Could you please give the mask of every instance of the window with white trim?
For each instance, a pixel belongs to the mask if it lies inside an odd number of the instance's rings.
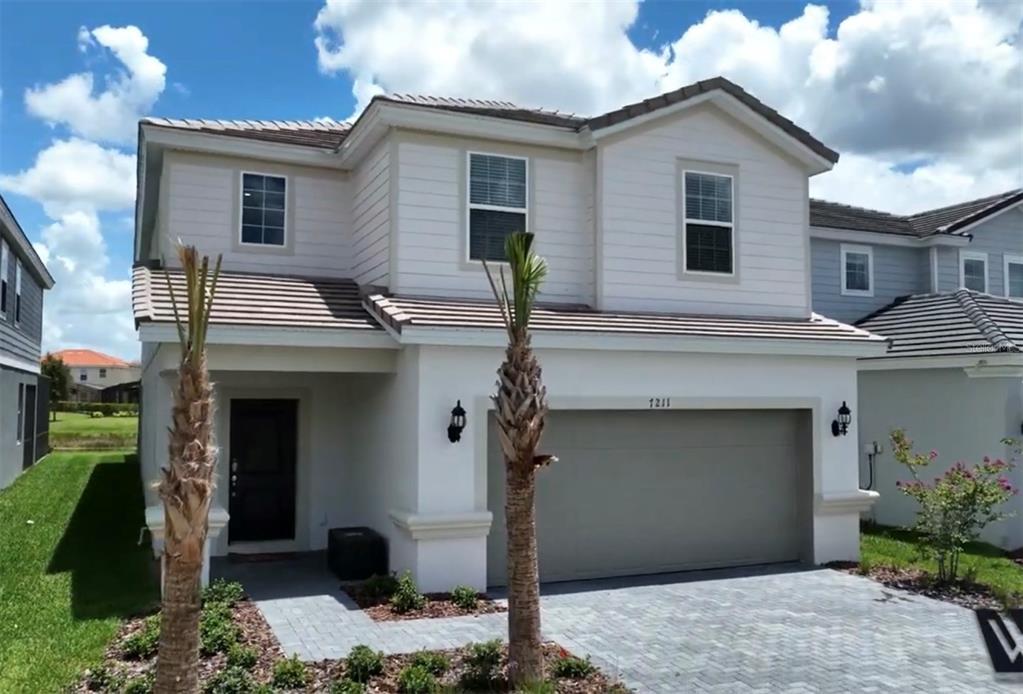
[[[107,376],[107,369],[105,368],[100,368],[99,371],[99,378],[104,380]]]
[[[960,285],[964,288],[980,292],[988,292],[987,275],[987,254],[984,253],[961,251],[960,256]]]
[[[1023,299],[1023,256],[1005,255],[1004,260],[1005,294],[1008,298]]]
[[[467,208],[468,259],[475,261],[483,260],[500,262],[505,260],[505,239],[514,232],[528,230],[528,167],[526,158],[469,152],[468,157]]]
[[[16,442],[16,443],[20,445],[23,439],[24,416],[25,398],[25,383],[18,383],[17,408]]]
[[[5,241],[0,240],[0,315],[6,318],[8,309],[7,306],[9,301],[8,296],[9,291],[8,284],[9,270],[8,266],[9,262],[9,254],[7,245]]]
[[[841,244],[842,283],[842,294],[853,296],[873,296],[873,260],[872,247],[847,244]]]
[[[88,375],[87,370],[84,369],[80,371],[79,378],[80,382],[86,382],[88,378]]]
[[[19,325],[21,321],[22,311],[22,265],[20,259],[16,259],[15,288],[14,319],[15,325]]]
[[[241,180],[240,242],[245,245],[284,246],[286,235],[286,194],[287,182],[286,177],[242,172]]]
[[[725,274],[734,274],[734,208],[732,176],[694,171],[683,171],[683,238],[684,268],[686,272]]]

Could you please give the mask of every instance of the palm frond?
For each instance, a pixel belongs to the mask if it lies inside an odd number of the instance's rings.
[[[504,323],[510,335],[527,327],[541,286],[548,273],[548,267],[545,259],[537,255],[533,248],[535,238],[534,234],[527,232],[515,232],[507,237],[505,243],[505,254],[511,278],[512,290],[508,291],[502,266],[499,273],[500,289],[495,281],[488,264],[484,260],[484,267]]]

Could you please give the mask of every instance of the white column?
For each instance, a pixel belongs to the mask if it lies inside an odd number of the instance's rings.
[[[154,552],[160,557],[161,565],[160,577],[161,583],[161,594],[163,589],[164,563],[165,520],[164,511],[162,503],[145,508],[145,515],[146,524],[151,534]],[[221,507],[214,507],[209,510],[207,540],[203,549],[203,561],[201,577],[201,584],[204,588],[209,584],[210,562],[210,544],[214,542],[228,522],[229,516],[227,510]]]

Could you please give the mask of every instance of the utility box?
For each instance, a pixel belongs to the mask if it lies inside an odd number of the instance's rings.
[[[364,580],[374,575],[386,575],[388,570],[387,540],[379,533],[368,527],[331,528],[328,532],[328,567],[340,579],[346,581]]]

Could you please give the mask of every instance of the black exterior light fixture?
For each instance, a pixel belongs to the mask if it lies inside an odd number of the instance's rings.
[[[847,435],[849,427],[852,420],[851,416],[851,412],[844,400],[838,411],[838,418],[832,422],[832,432],[835,437]]]
[[[453,443],[460,441],[462,432],[466,425],[466,413],[458,400],[455,407],[452,409],[451,414],[450,422],[447,430],[449,441]]]

